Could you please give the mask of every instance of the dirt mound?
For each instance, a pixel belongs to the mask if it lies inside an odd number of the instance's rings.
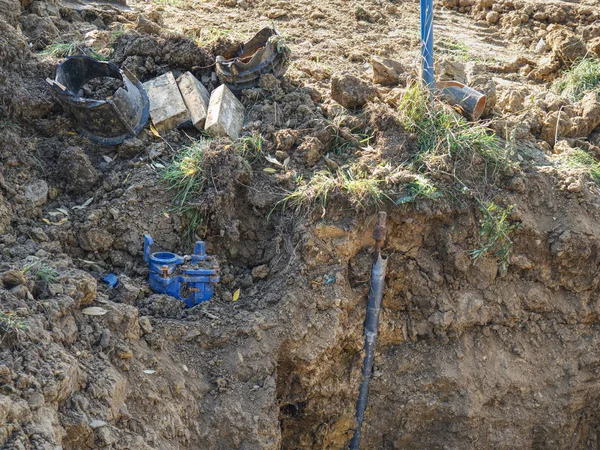
[[[388,211],[388,273],[362,446],[366,448],[597,448],[597,384],[600,308],[597,300],[600,241],[597,234],[600,187],[600,104],[592,83],[577,82],[595,66],[578,66],[589,39],[597,38],[597,11],[582,4],[504,1],[447,1],[439,11],[439,74],[485,91],[489,99],[485,122],[467,122],[455,109],[436,101],[412,82],[417,39],[409,24],[418,22],[417,4],[365,1],[351,9],[341,3],[223,2],[186,9],[174,1],[153,5],[132,3],[132,12],[101,4],[82,8],[41,1],[22,6],[16,1],[0,0],[0,54],[5,62],[0,71],[0,204],[0,444],[2,448],[224,449],[345,448],[355,431],[355,403],[361,378],[365,299],[369,291],[374,214],[380,209]],[[144,80],[169,71],[192,71],[210,91],[219,84],[214,71],[214,53],[237,47],[266,18],[277,21],[293,55],[290,68],[283,80],[264,73],[257,87],[241,93],[246,115],[241,140],[209,140],[194,128],[157,133],[149,129],[118,147],[103,147],[78,136],[46,82],[64,55],[85,53],[107,58]],[[219,265],[221,280],[211,301],[186,310],[178,299],[150,292],[142,249],[144,233],[154,237],[156,250],[190,254],[194,240],[206,239],[208,252]],[[379,85],[371,61],[385,61],[396,72]],[[480,45],[491,45],[507,35],[489,59]],[[110,272],[119,278],[114,288],[101,280]],[[463,32],[468,49],[453,38]],[[222,31],[225,22],[236,31]]]

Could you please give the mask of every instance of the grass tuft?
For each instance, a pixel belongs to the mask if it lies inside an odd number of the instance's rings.
[[[241,156],[250,162],[254,162],[260,157],[262,153],[263,145],[264,141],[262,137],[259,133],[254,133],[251,135],[242,137],[237,140],[234,144]]]
[[[431,200],[435,200],[442,197],[442,193],[438,191],[436,187],[426,178],[420,175],[417,175],[415,180],[405,185],[406,194],[398,199],[395,203],[398,205],[412,202],[421,197]]]
[[[497,205],[493,202],[486,202],[481,204],[480,210],[483,216],[480,222],[480,227],[479,234],[481,246],[469,252],[473,260],[476,261],[480,258],[491,253],[494,255],[500,267],[501,272],[505,273],[510,263],[510,256],[512,245],[511,235],[516,229],[520,228],[520,224],[511,222],[509,218],[510,214],[514,207],[514,204],[505,209]]]
[[[554,91],[558,93],[563,97],[570,99],[572,101],[578,101],[582,99],[587,92],[595,91],[600,94],[600,59],[591,57],[587,57],[580,60],[570,69],[562,75],[559,79],[554,82],[552,87]]]
[[[416,159],[427,164],[427,161],[447,154],[452,160],[472,160],[473,155],[477,155],[482,158],[486,165],[496,168],[507,163],[507,158],[495,134],[481,124],[467,122],[464,118],[448,108],[431,108],[429,93],[419,85],[415,83],[407,89],[399,105],[400,120],[406,131],[415,134],[419,151]]]
[[[70,42],[72,43],[55,43],[48,46],[43,50],[40,53],[45,56],[50,56],[56,58],[64,58],[69,56],[73,56],[80,52],[80,50],[76,43]]]
[[[23,268],[23,273],[30,273],[36,277],[34,278],[50,283],[54,283],[58,281],[59,273],[53,268],[47,264],[42,260],[39,260],[27,265]]]
[[[298,179],[299,187],[294,191],[289,193],[281,202],[285,205],[290,204],[298,209],[305,208],[312,209],[318,205],[324,210],[326,210],[328,200],[334,194],[346,194],[354,207],[363,208],[369,204],[380,205],[387,197],[381,187],[383,180],[374,178],[367,173],[353,167],[338,170],[335,174],[327,171],[316,172],[311,179],[304,183],[302,179]]]
[[[11,312],[5,312],[0,310],[0,331],[4,333],[19,332],[25,330],[27,327],[27,322],[19,317],[15,315]]]
[[[589,175],[596,184],[600,186],[600,162],[599,162],[589,154],[580,148],[576,148],[560,156],[564,164],[564,165],[572,169],[575,169]]]
[[[184,148],[160,174],[161,177],[167,185],[167,189],[175,191],[174,201],[176,205],[173,211],[181,215],[187,224],[186,234],[189,242],[194,242],[198,227],[204,223],[204,217],[201,210],[198,207],[198,199],[205,186],[205,175],[203,169],[203,158],[205,147],[209,144],[209,140],[199,140],[192,145]]]
[[[168,189],[176,191],[174,199],[180,208],[187,207],[191,199],[198,196],[202,191],[204,187],[205,179],[203,171],[203,158],[204,148],[209,142],[205,140],[200,140],[190,146],[184,148],[164,170],[161,175],[163,179],[167,184]]]

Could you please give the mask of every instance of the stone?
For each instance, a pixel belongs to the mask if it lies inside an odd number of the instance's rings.
[[[267,277],[269,275],[270,271],[269,267],[267,264],[263,264],[252,269],[252,275],[253,279],[263,279]]]
[[[500,17],[500,15],[498,12],[494,11],[491,11],[486,14],[486,21],[491,24],[493,24],[497,23]]]
[[[342,75],[332,77],[331,84],[331,95],[334,100],[345,108],[358,108],[362,107],[376,96],[376,92],[373,87],[356,77],[348,74],[344,74]]]
[[[153,332],[153,328],[150,319],[146,316],[141,316],[138,321],[140,327],[144,334],[149,334]]]
[[[136,156],[143,151],[144,147],[144,142],[137,138],[133,138],[125,141],[119,146],[119,156],[130,158]]]
[[[64,293],[80,302],[78,303],[83,306],[92,304],[97,296],[97,280],[85,271],[77,269],[70,269],[61,275],[60,281],[64,286]]]
[[[5,286],[10,287],[20,285],[27,285],[27,280],[23,272],[15,269],[10,269],[0,275],[0,279]]]
[[[567,136],[571,130],[572,124],[567,114],[563,112],[556,111],[550,113],[546,118],[542,127],[540,138],[552,147],[553,147],[557,138]]]
[[[111,333],[109,329],[105,328],[101,331],[100,342],[99,340],[99,345],[103,350],[108,348],[110,344]]]
[[[394,86],[399,84],[401,76],[404,74],[405,70],[401,63],[390,59],[384,58],[373,57],[371,61],[373,69],[373,82],[379,84],[387,86]]]
[[[498,100],[498,106],[508,112],[517,112],[523,109],[525,100],[528,92],[524,89],[515,87],[511,87],[503,91]]]
[[[72,192],[82,194],[93,188],[98,179],[98,173],[91,163],[86,153],[81,149],[77,147],[68,147],[59,155],[57,166],[57,170],[65,181],[67,189]]]
[[[580,58],[585,56],[587,52],[586,46],[583,40],[570,31],[564,28],[559,28],[551,31],[546,35],[545,39],[552,51],[554,59],[566,63],[571,63]]]
[[[587,43],[587,47],[590,53],[594,54],[598,57],[600,58],[600,37],[595,37],[597,38],[592,39]]]
[[[48,187],[47,183],[43,180],[37,180],[28,184],[25,188],[24,195],[27,200],[31,202],[36,206],[43,206],[47,202],[48,196]]]
[[[324,151],[324,147],[321,141],[317,137],[311,136],[307,136],[301,144],[296,151],[296,153],[304,158],[307,166],[311,167],[315,165],[321,158]]]
[[[106,231],[99,228],[92,228],[79,234],[79,243],[82,248],[87,251],[105,251],[109,249],[112,245],[114,238]]]
[[[153,124],[157,131],[168,131],[189,120],[189,113],[172,72],[170,72],[144,83],[143,85],[148,95],[150,103],[150,114]]]
[[[243,126],[244,116],[244,107],[231,91],[226,85],[222,85],[213,91],[210,99],[205,126],[205,130],[211,137],[222,137],[227,136],[234,140],[238,138]]]
[[[158,35],[162,32],[161,26],[156,23],[152,21],[147,19],[144,15],[139,15],[136,22],[135,26],[135,30],[141,33]]]
[[[546,52],[549,48],[546,42],[543,38],[541,38],[536,45],[535,50],[536,53],[538,54],[542,54]]]
[[[572,119],[572,130],[570,134],[571,137],[586,137],[596,128],[600,125],[600,103],[598,96],[595,92],[588,92],[580,102],[582,117],[579,117]]]
[[[205,123],[210,99],[210,95],[208,91],[200,81],[190,72],[186,72],[177,79],[177,83],[185,104],[189,112],[193,126],[200,130],[204,130]]]
[[[467,79],[465,68],[465,64],[463,62],[454,60],[449,58],[441,58],[435,62],[435,72],[437,77],[439,81],[457,81],[466,85]]]

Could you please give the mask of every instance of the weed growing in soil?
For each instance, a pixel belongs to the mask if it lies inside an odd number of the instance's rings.
[[[192,145],[183,149],[165,169],[160,174],[162,178],[167,184],[167,188],[176,192],[174,200],[177,204],[173,211],[181,215],[187,224],[186,231],[186,235],[189,242],[195,241],[196,230],[204,223],[204,217],[201,211],[193,204],[204,188],[205,179],[203,169],[203,157],[204,149],[208,142],[207,140],[199,140]]]
[[[576,148],[571,151],[563,155],[563,160],[565,165],[570,168],[578,170],[589,175],[596,184],[600,186],[600,162],[599,162],[589,154],[580,148]]]
[[[23,273],[30,273],[34,275],[37,279],[51,283],[57,282],[59,274],[57,271],[41,260],[36,261],[27,265],[23,269]]]
[[[203,159],[204,147],[209,141],[199,140],[192,145],[183,149],[175,158],[164,170],[161,175],[169,190],[175,190],[176,194],[174,198],[175,202],[182,208],[186,208],[190,199],[195,197],[201,193],[204,187]]]
[[[600,93],[600,59],[589,57],[579,60],[573,67],[557,80],[553,83],[553,90],[562,96],[573,101],[581,100],[586,93],[592,91]]]
[[[56,58],[63,58],[75,55],[80,52],[80,50],[76,43],[70,42],[72,43],[55,43],[48,46],[43,50],[39,53],[45,56],[50,56]]]
[[[442,54],[446,54],[450,56],[454,57],[458,60],[462,61],[466,61],[470,60],[470,56],[468,48],[464,43],[452,40],[453,39],[442,39],[437,42],[434,49],[438,51]]]
[[[245,136],[237,140],[234,145],[242,157],[252,163],[257,160],[260,156],[262,152],[263,144],[263,139],[261,135],[257,133],[255,133],[249,136]]]
[[[418,175],[414,181],[405,185],[406,195],[398,199],[395,203],[399,205],[412,202],[420,197],[432,200],[442,197],[442,193],[438,191],[436,187],[426,178]]]
[[[27,327],[26,321],[14,315],[13,313],[0,311],[0,331],[3,333],[17,332],[25,330]]]
[[[294,205],[298,209],[304,207],[312,210],[317,204],[325,211],[327,203],[332,194],[341,193],[346,194],[354,206],[364,208],[368,203],[377,205],[381,204],[385,199],[389,199],[380,186],[383,180],[373,178],[368,173],[362,172],[353,167],[345,168],[338,170],[335,174],[325,171],[316,172],[308,182],[302,184],[302,179],[298,180],[299,187],[294,191],[288,194],[281,202],[284,206],[288,204]]]
[[[486,202],[481,204],[480,210],[483,216],[480,222],[480,227],[479,234],[481,246],[469,252],[473,260],[476,261],[480,258],[491,253],[495,256],[500,266],[500,270],[505,273],[510,263],[510,254],[512,247],[512,240],[509,238],[513,231],[519,228],[521,224],[512,223],[509,219],[510,214],[514,207],[514,204],[505,209],[497,205],[493,202]]]
[[[400,119],[402,124],[407,131],[416,135],[419,151],[415,162],[422,162],[427,166],[431,160],[446,154],[455,162],[459,160],[471,161],[474,154],[482,158],[487,167],[497,167],[506,164],[506,157],[495,135],[482,125],[475,123],[470,123],[453,111],[446,108],[430,108],[429,93],[416,83],[407,89],[399,105]]]

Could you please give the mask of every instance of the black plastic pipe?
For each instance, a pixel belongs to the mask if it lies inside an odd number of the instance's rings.
[[[369,384],[372,376],[376,341],[378,330],[382,298],[385,285],[385,278],[387,267],[387,259],[381,255],[381,248],[386,232],[386,212],[380,213],[373,235],[376,241],[375,261],[371,273],[371,285],[367,308],[365,323],[365,355],[362,372],[363,380],[360,388],[356,406],[356,416],[358,425],[349,447],[350,450],[358,450],[360,445],[361,430],[368,399]]]

